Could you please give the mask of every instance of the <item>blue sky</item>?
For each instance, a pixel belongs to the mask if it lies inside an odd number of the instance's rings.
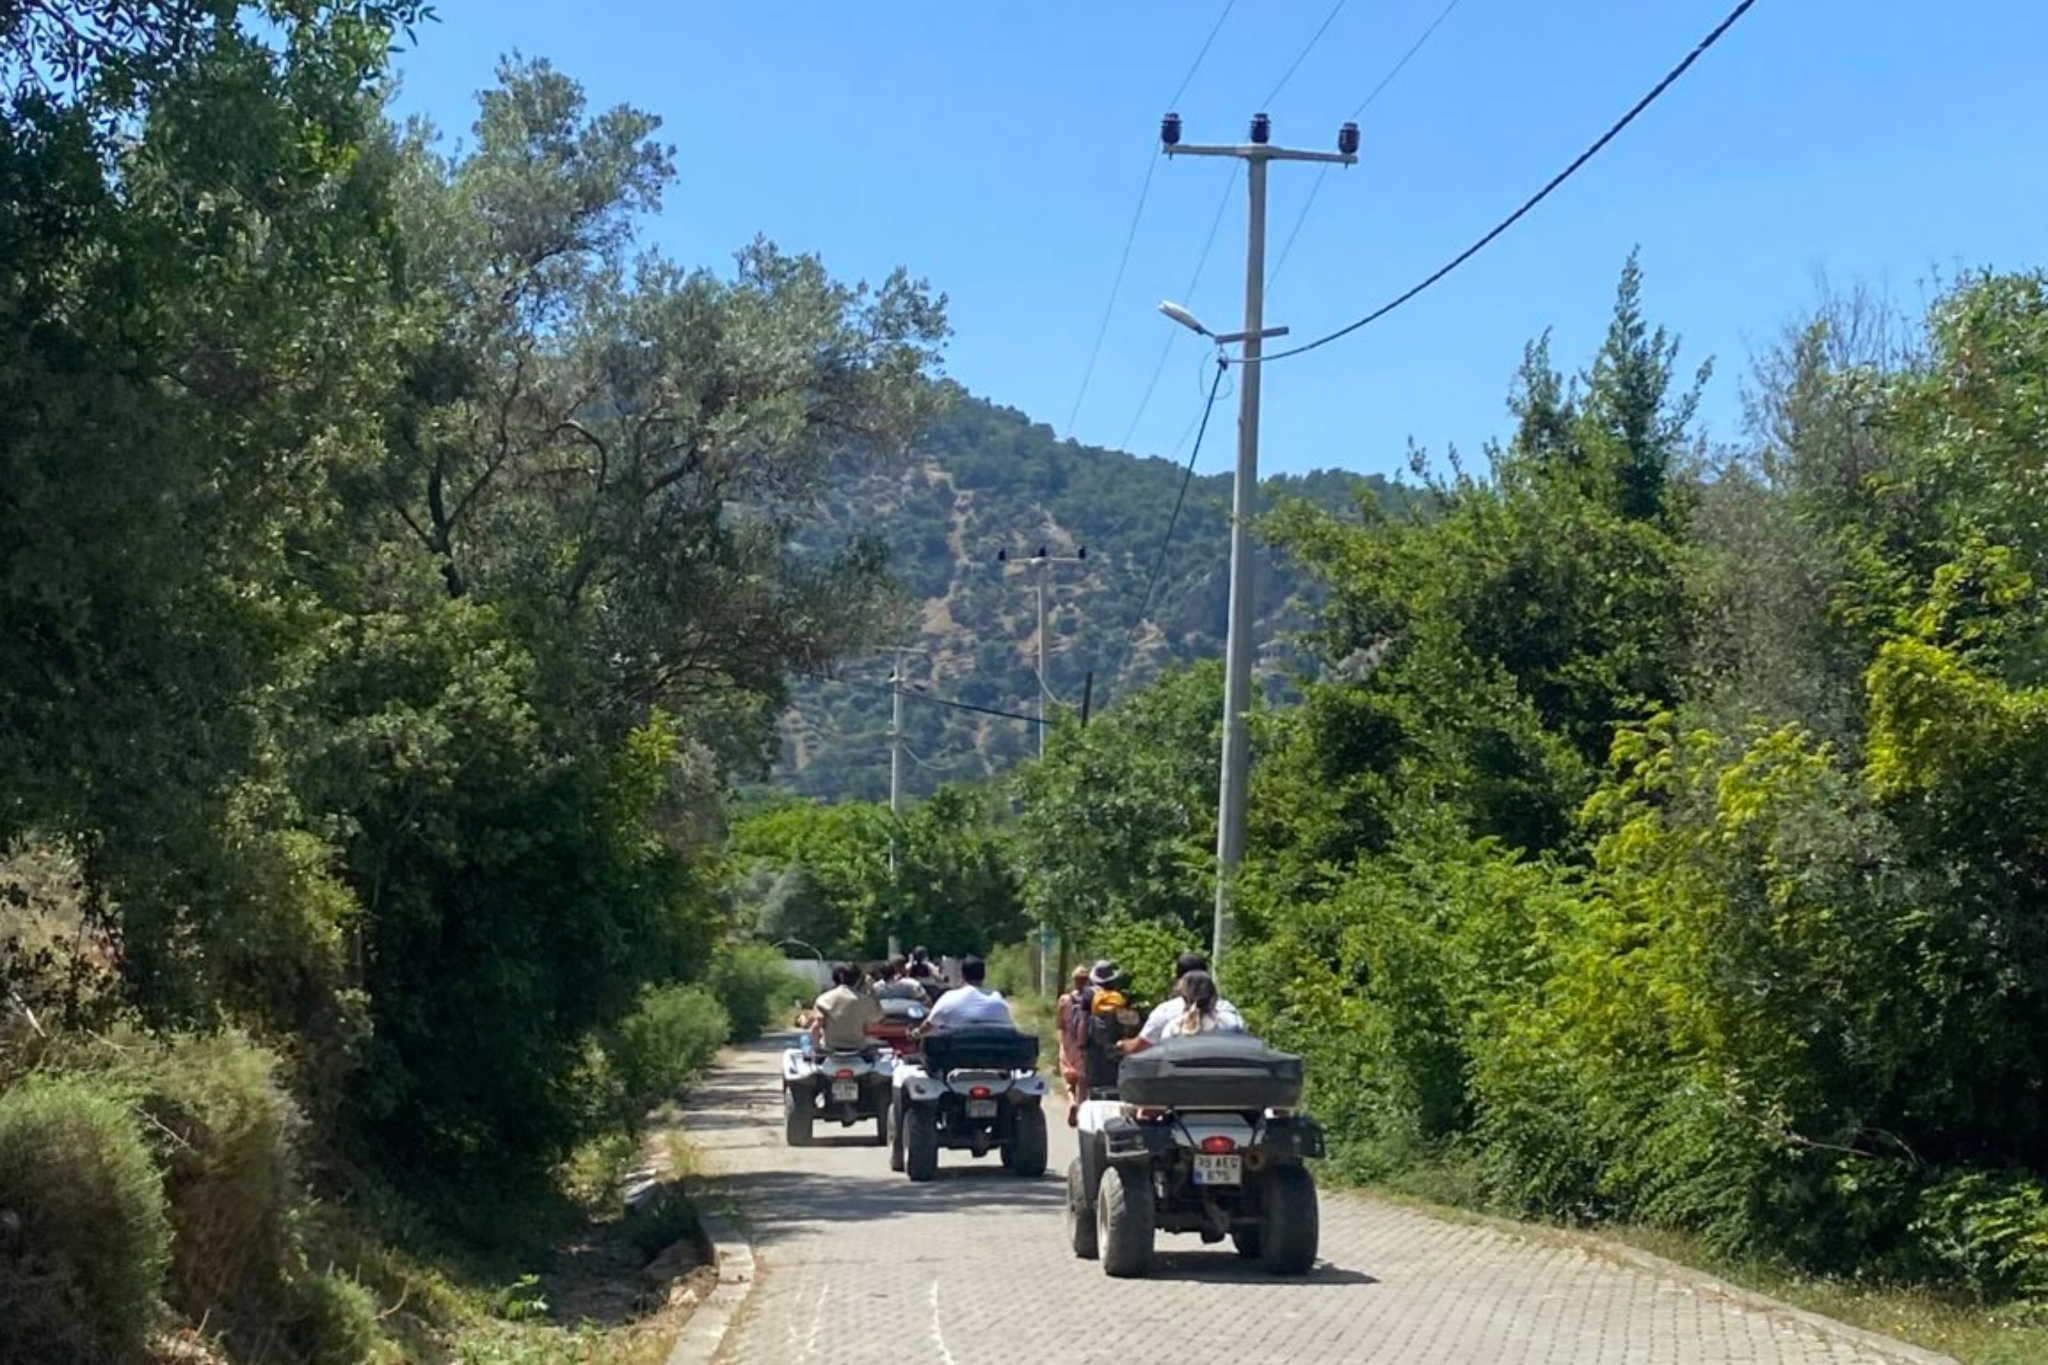
[[[500,53],[544,56],[586,85],[594,106],[627,101],[661,115],[681,173],[648,237],[680,260],[722,268],[755,233],[822,255],[836,274],[877,277],[901,262],[951,296],[950,373],[970,388],[1086,441],[1170,454],[1198,411],[1205,349],[1153,311],[1161,297],[1180,298],[1219,330],[1236,321],[1243,288],[1244,187],[1237,180],[1196,289],[1186,292],[1230,177],[1230,162],[1183,158],[1156,165],[1131,259],[1078,419],[1068,425],[1164,109],[1224,3],[999,3],[995,0],[790,0],[774,5],[535,0],[438,0],[439,19],[401,59],[403,106],[464,134]],[[1717,362],[1704,413],[1710,436],[1735,438],[1747,358],[1813,301],[1816,278],[1875,284],[1915,307],[1937,271],[2048,264],[2048,5],[2038,0],[1761,0],[1743,21],[1607,151],[1504,238],[1438,287],[1375,326],[1266,374],[1263,470],[1400,470],[1409,441],[1472,453],[1507,426],[1503,397],[1525,341],[1549,327],[1556,358],[1575,368],[1598,346],[1623,258],[1640,246],[1650,315],[1684,338],[1682,363]],[[1364,115],[1361,164],[1330,173],[1268,298],[1267,319],[1307,338],[1364,314],[1454,254],[1575,156],[1720,19],[1729,0],[1464,0]],[[1444,7],[1445,0],[1349,0],[1270,106],[1261,104],[1331,10],[1335,0],[1238,0],[1179,104],[1190,141],[1238,141],[1254,109],[1269,108],[1278,142],[1329,148],[1336,129]],[[1278,166],[1272,174],[1271,249],[1276,257],[1317,177],[1314,167]],[[1232,421],[1216,422],[1198,465],[1205,473],[1230,467]],[[1171,337],[1171,351],[1149,404],[1140,401]]]

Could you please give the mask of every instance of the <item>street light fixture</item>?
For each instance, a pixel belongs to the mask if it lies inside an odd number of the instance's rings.
[[[1160,312],[1174,321],[1203,337],[1207,337],[1212,334],[1192,313],[1182,306],[1171,301],[1161,301],[1158,306]]]

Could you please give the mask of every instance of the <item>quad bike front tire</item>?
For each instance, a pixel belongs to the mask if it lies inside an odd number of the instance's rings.
[[[1154,1250],[1156,1210],[1150,1167],[1112,1164],[1105,1169],[1097,1193],[1098,1237],[1099,1258],[1106,1274],[1116,1278],[1139,1278],[1149,1272]]]
[[[1071,1249],[1078,1259],[1095,1260],[1100,1256],[1096,1212],[1088,1201],[1083,1162],[1077,1157],[1070,1162],[1066,1175],[1067,1195],[1065,1218]]]
[[[786,1086],[783,1093],[786,1144],[791,1147],[808,1147],[812,1144],[814,1111],[807,1094],[800,1099],[797,1090]]]
[[[1042,1104],[1030,1104],[1016,1114],[1013,1144],[1006,1152],[1006,1163],[1015,1175],[1028,1179],[1035,1179],[1044,1175],[1048,1163],[1049,1141],[1047,1119]]]
[[[903,1124],[903,1141],[906,1173],[912,1183],[926,1183],[935,1179],[938,1167],[937,1115],[927,1106],[915,1105],[906,1109]]]
[[[1260,1240],[1264,1268],[1271,1274],[1292,1277],[1308,1274],[1316,1260],[1319,1242],[1319,1203],[1313,1177],[1305,1166],[1289,1163],[1271,1168],[1266,1174],[1263,1195],[1264,1220]]]

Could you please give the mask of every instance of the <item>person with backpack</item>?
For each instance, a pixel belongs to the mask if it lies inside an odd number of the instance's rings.
[[[1055,1018],[1058,1041],[1058,1067],[1069,1097],[1068,1120],[1070,1128],[1078,1123],[1078,1104],[1085,1096],[1083,1085],[1085,1062],[1083,1046],[1073,1022],[1075,1011],[1086,1009],[1086,993],[1091,980],[1088,966],[1077,964],[1072,970],[1070,990],[1058,998]]]
[[[1090,970],[1087,984],[1068,1013],[1071,1044],[1082,1060],[1082,1098],[1114,1088],[1122,1057],[1121,1043],[1136,1030],[1138,1019],[1125,992],[1122,976],[1114,961],[1101,960]],[[1078,1123],[1077,1109],[1073,1117]]]

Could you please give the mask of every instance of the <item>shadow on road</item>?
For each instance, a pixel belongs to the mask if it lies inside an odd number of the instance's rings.
[[[1254,1262],[1239,1257],[1232,1251],[1162,1251],[1157,1254],[1148,1278],[1193,1283],[1283,1286],[1304,1285],[1312,1286],[1357,1287],[1382,1283],[1372,1275],[1322,1262],[1304,1277],[1283,1277],[1267,1274]]]
[[[1025,1209],[1055,1212],[1065,1205],[1064,1182],[1047,1177],[1027,1180],[1007,1173],[992,1160],[981,1166],[941,1166],[938,1180],[919,1186],[893,1173],[885,1178],[792,1170],[759,1172],[711,1181],[711,1187],[732,1194],[746,1212],[757,1244],[818,1235],[820,1223],[864,1222],[908,1216],[942,1214],[998,1206],[1006,1210]]]

